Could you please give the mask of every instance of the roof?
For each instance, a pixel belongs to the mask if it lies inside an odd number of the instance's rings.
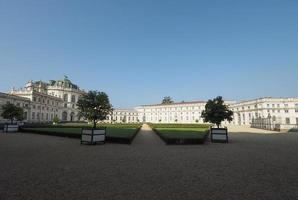
[[[16,95],[4,93],[0,92],[0,97],[8,98],[20,100],[25,101],[30,101],[30,99],[29,98],[21,97]]]
[[[236,102],[235,104],[239,104],[246,103],[255,102],[253,101],[257,102],[265,100],[283,100],[281,101],[288,100],[298,100],[298,97],[262,97],[258,98],[249,100],[245,100]]]
[[[143,105],[140,106],[146,106],[144,107],[151,106],[168,106],[177,105],[192,104],[206,103],[206,101],[191,101],[187,102],[183,101],[181,102],[177,102],[165,104],[160,103],[160,104]]]
[[[62,86],[66,88],[80,89],[79,88],[79,87],[71,82],[66,75],[63,80],[50,80],[49,83],[50,86]]]

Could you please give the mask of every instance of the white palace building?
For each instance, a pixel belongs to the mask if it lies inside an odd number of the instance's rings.
[[[14,89],[8,94],[4,93],[0,93],[0,106],[8,102],[13,103],[24,108],[25,122],[36,123],[42,123],[51,122],[56,115],[62,121],[79,121],[78,112],[76,105],[79,96],[85,92],[74,84],[66,77],[64,79],[56,81],[52,80],[47,83],[40,81],[35,82],[29,81],[24,88],[18,89]],[[279,126],[280,129],[286,129],[298,127],[298,98],[276,98],[267,97],[257,99],[237,102],[233,101],[224,101],[234,113],[234,119],[230,124],[237,125],[252,125],[270,119],[270,126]],[[192,101],[190,102],[180,102],[168,104],[156,104],[139,106],[132,109],[114,109],[112,114],[104,121],[110,123],[141,123],[145,122],[152,123],[204,123],[201,114],[205,107],[206,101]],[[6,122],[0,116],[0,123]],[[223,123],[228,124],[228,122]]]
[[[44,123],[53,121],[54,117],[56,116],[62,121],[77,121],[80,119],[77,117],[78,111],[76,105],[77,101],[79,97],[84,91],[80,89],[77,85],[73,84],[66,76],[63,80],[58,80],[56,81],[52,80],[47,83],[40,81],[35,82],[31,81],[28,81],[24,88],[17,89],[13,89],[9,94],[4,93],[0,93],[0,107],[8,102],[12,103],[23,108],[24,110],[24,121],[32,123]],[[0,123],[4,121],[0,116]]]

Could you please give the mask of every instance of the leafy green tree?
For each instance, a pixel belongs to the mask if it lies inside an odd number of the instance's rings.
[[[219,96],[212,100],[208,100],[207,104],[205,105],[205,109],[202,113],[202,118],[204,118],[204,122],[209,122],[217,125],[218,129],[221,124],[222,121],[226,120],[230,121],[229,122],[233,120],[233,113],[232,111],[228,109],[227,105],[225,105],[223,100],[221,96]]]
[[[108,95],[106,93],[97,91],[89,91],[89,92],[82,95],[80,97],[77,103],[77,106],[79,110],[79,116],[93,122],[93,127],[95,130],[97,121],[106,119],[107,115],[109,115],[112,111],[112,106],[110,103]]]
[[[170,96],[167,96],[163,98],[162,103],[163,104],[170,104],[174,103],[174,102]]]
[[[54,124],[58,124],[59,122],[59,118],[55,115],[54,119],[53,117],[53,122]]]
[[[11,121],[11,124],[13,124],[13,121],[16,120],[20,121],[24,119],[24,112],[23,108],[20,107],[10,103],[6,103],[8,104],[2,105],[2,107],[3,113],[2,111],[1,116],[5,119],[7,119]]]

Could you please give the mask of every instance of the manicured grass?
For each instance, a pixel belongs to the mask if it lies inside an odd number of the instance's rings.
[[[203,144],[208,133],[209,127],[209,125],[201,124],[149,124],[158,135],[168,144]]]
[[[201,138],[205,137],[206,129],[202,128],[166,128],[156,128],[157,131],[165,137],[173,138],[177,138],[190,139]]]
[[[92,126],[85,123],[79,124],[81,123],[66,123],[68,124],[48,125],[50,124],[44,125],[38,125],[40,126],[34,125],[28,126],[28,125],[21,128],[21,131],[42,134],[58,136],[70,137],[75,138],[80,138],[81,134],[81,129],[84,127],[92,127]],[[96,127],[106,127],[107,129],[106,136],[107,142],[108,142],[131,143],[138,131],[141,125],[139,124],[101,124]]]

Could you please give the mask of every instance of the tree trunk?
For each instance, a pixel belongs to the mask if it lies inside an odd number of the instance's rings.
[[[13,117],[11,120],[11,126],[13,123]]]
[[[220,124],[217,124],[217,128],[219,128]]]
[[[93,120],[93,129],[96,129],[96,120]]]

